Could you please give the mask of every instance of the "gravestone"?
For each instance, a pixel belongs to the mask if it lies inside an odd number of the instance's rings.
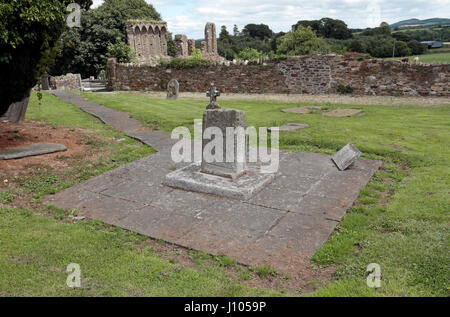
[[[279,173],[262,171],[261,166],[253,162],[247,163],[247,142],[246,131],[247,127],[245,111],[233,109],[221,109],[217,102],[217,98],[221,94],[212,86],[207,95],[211,100],[203,115],[202,130],[202,160],[175,171],[165,176],[164,184],[168,186],[194,192],[198,192],[239,199],[248,199],[260,191],[277,177]]]
[[[29,90],[24,98],[20,101],[14,103],[10,105],[6,113],[1,117],[0,116],[0,121],[7,121],[15,123],[22,123],[24,120],[30,97],[31,90]]]
[[[339,170],[343,171],[345,170],[353,164],[361,157],[362,153],[351,143],[349,143],[342,149],[332,157],[333,162],[334,162],[339,169]]]
[[[207,96],[210,97],[210,103],[203,115],[202,162],[202,172],[225,177],[229,177],[234,179],[240,176],[245,172],[246,160],[245,156],[246,142],[245,129],[247,128],[246,121],[246,117],[244,112],[240,110],[230,109],[221,109],[217,102],[217,98],[221,94],[211,85],[211,89],[207,92]],[[205,138],[205,131],[209,128],[217,128],[221,133],[222,140],[217,140],[219,145],[223,145],[222,154],[218,161],[208,162],[208,158],[204,155],[208,155],[208,152],[204,150],[212,140]],[[234,129],[232,136],[227,130],[229,127]],[[236,128],[242,128],[242,135],[238,134]],[[214,138],[219,137],[215,134]],[[232,140],[229,139],[231,135]]]
[[[179,84],[177,80],[175,79],[173,79],[168,83],[167,88],[167,99],[173,100],[177,100],[179,96]]]

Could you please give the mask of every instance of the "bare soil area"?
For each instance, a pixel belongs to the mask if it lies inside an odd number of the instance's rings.
[[[68,157],[80,156],[84,154],[86,150],[86,145],[83,139],[86,133],[79,129],[72,129],[61,127],[57,128],[43,123],[32,121],[27,121],[20,124],[5,122],[0,122],[0,151],[4,151],[26,146],[36,143],[43,142],[63,144],[69,149],[66,152],[56,153],[19,159],[0,161],[0,176],[19,176],[24,174],[32,166],[39,166],[55,168],[62,168],[67,167],[67,161],[59,159],[61,156]]]

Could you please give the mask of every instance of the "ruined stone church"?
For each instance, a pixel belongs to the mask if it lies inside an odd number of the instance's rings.
[[[157,63],[161,60],[167,60],[171,58],[168,55],[167,39],[168,31],[166,22],[162,21],[143,21],[145,20],[133,21],[126,21],[127,38],[129,45],[136,53],[137,58],[140,63],[146,63],[153,64]],[[214,23],[208,22],[205,27],[205,39],[201,44],[201,52],[204,59],[210,60],[216,62],[223,62],[226,60],[218,54],[217,44],[216,27]],[[193,53],[195,46],[195,40],[189,39],[183,34],[177,34],[174,39],[176,52],[176,58],[188,58]]]

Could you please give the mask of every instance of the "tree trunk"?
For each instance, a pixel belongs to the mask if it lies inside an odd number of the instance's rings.
[[[0,117],[0,121],[4,121],[4,120],[15,123],[22,123],[24,120],[26,111],[28,106],[29,98],[31,92],[31,88],[26,97],[21,101],[11,104],[8,109],[4,116]]]

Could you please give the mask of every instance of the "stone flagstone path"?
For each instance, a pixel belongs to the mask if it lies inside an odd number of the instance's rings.
[[[144,126],[137,120],[129,117],[126,113],[108,108],[89,101],[78,95],[63,91],[51,91],[52,94],[57,97],[78,107],[85,112],[99,119],[106,124],[130,137],[138,140],[150,146],[159,151],[165,148],[170,147],[174,144],[174,141],[170,140],[170,133],[164,131],[152,130]]]
[[[146,129],[123,113],[105,108],[68,93],[57,92],[56,95],[76,105],[128,135],[138,138],[155,147],[160,152],[113,170],[44,199],[44,203],[62,208],[82,210],[80,215],[101,220],[109,224],[189,248],[232,257],[240,263],[250,265],[271,265],[281,272],[297,272],[308,266],[309,259],[330,236],[341,219],[381,164],[379,161],[361,159],[343,173],[339,171],[328,155],[290,151],[280,151],[280,175],[269,185],[250,199],[239,200],[175,189],[162,185],[165,175],[187,164],[175,165],[170,158],[171,142],[168,138],[168,133]]]

